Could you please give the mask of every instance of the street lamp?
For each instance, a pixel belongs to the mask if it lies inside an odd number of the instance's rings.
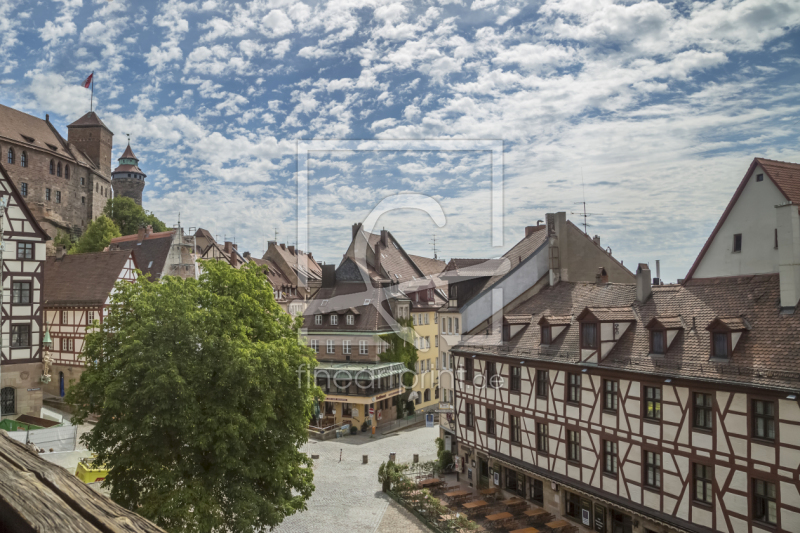
[[[42,340],[42,344],[44,351],[42,362],[43,366],[41,381],[46,384],[51,382],[50,368],[52,360],[49,351],[52,346],[52,340],[50,336],[49,329],[46,329],[44,336]]]

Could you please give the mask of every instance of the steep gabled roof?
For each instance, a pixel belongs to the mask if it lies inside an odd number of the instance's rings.
[[[762,158],[754,158],[717,224],[698,255],[686,276],[685,280],[689,282],[716,236],[722,227],[728,216],[741,195],[751,176],[757,166],[761,166],[765,173],[780,191],[787,200],[800,205],[800,165],[792,163],[770,160]]]
[[[411,254],[408,254],[409,258],[414,262],[423,274],[428,275],[439,274],[446,268],[446,262],[436,259],[419,256]]]
[[[0,105],[0,137],[23,145],[27,144],[37,149],[52,153],[68,160],[72,160],[72,154],[64,148],[65,144],[62,139],[55,131],[47,121],[6,106]]]
[[[138,266],[144,275],[150,274],[150,281],[157,281],[164,269],[170,250],[175,230],[165,232],[153,233],[145,237],[140,244],[137,234],[112,239],[109,246],[111,250],[132,250]]]
[[[77,120],[72,123],[68,125],[68,128],[75,127],[95,127],[99,126],[104,128],[110,132],[109,128],[105,125],[99,117],[94,111],[90,111]]]
[[[104,304],[132,253],[130,249],[104,252],[67,255],[59,259],[54,256],[47,257],[44,266],[43,304],[47,306],[72,305],[100,305]]]

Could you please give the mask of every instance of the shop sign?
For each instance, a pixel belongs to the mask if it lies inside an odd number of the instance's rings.
[[[595,518],[594,529],[599,533],[605,533],[605,521],[606,509],[602,506],[595,504],[594,510],[595,512]]]
[[[493,479],[495,487],[500,485],[500,475],[499,471],[495,471],[493,475]]]
[[[582,521],[583,525],[587,526],[591,526],[591,510],[589,509],[582,509]]]
[[[430,428],[434,427],[434,415],[432,414],[426,414],[426,427]]]
[[[27,391],[30,392],[37,391],[41,390],[40,386],[39,388],[28,388]]]

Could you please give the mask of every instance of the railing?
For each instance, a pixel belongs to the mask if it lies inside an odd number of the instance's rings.
[[[405,427],[424,421],[427,414],[434,414],[434,423],[438,424],[439,414],[420,411],[411,416],[389,422],[388,424],[379,426],[382,435],[400,428]]]

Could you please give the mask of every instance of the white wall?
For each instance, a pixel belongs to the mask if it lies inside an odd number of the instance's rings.
[[[774,238],[776,226],[775,206],[788,201],[760,166],[756,166],[738,200],[709,247],[694,274],[693,278],[704,278],[778,272],[778,251],[774,246]],[[733,235],[742,233],[742,252],[732,253]],[[764,174],[764,180],[760,182],[755,181],[758,174]]]

